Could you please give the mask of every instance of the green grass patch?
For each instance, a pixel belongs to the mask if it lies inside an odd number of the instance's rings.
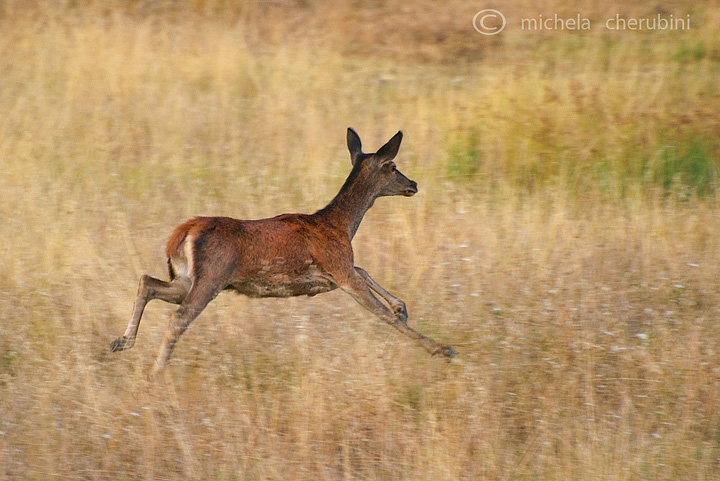
[[[681,188],[686,189],[700,197],[704,197],[715,192],[718,178],[718,160],[715,154],[718,149],[710,141],[698,139],[690,139],[683,142],[663,146],[659,152],[657,162],[653,165],[649,166],[654,183],[662,188],[664,192],[669,193],[674,189]]]

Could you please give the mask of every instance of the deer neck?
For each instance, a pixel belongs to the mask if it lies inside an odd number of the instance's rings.
[[[326,221],[335,227],[346,232],[350,240],[352,240],[365,214],[372,206],[378,195],[366,187],[360,179],[353,172],[334,199],[323,209],[317,212],[316,215],[322,216]]]

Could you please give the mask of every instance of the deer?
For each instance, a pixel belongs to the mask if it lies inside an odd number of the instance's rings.
[[[409,179],[398,170],[394,161],[404,135],[399,131],[375,153],[363,153],[360,136],[351,128],[347,129],[347,146],[351,156],[352,169],[341,189],[328,205],[312,214],[284,214],[260,220],[241,220],[228,217],[195,217],[179,225],[171,234],[165,247],[170,281],[163,281],[145,274],[141,276],[131,318],[124,334],[109,345],[112,353],[132,348],[135,343],[143,311],[149,301],[157,299],[180,306],[171,316],[152,370],[155,375],[166,366],[180,337],[211,301],[222,291],[229,290],[254,298],[302,296],[313,296],[340,288],[377,317],[417,343],[433,356],[438,355],[451,359],[458,353],[451,347],[443,345],[408,326],[408,312],[405,302],[391,294],[381,286],[363,269],[354,265],[352,241],[364,216],[379,196],[414,196],[418,191],[417,183]]]

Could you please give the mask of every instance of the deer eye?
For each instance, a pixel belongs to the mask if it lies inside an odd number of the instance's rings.
[[[396,166],[393,162],[389,162],[384,165],[384,166],[389,172],[394,173],[397,169],[396,170]]]

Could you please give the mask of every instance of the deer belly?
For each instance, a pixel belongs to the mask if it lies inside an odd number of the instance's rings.
[[[313,266],[311,268],[289,273],[284,269],[279,272],[274,269],[263,270],[232,283],[228,288],[250,297],[289,297],[306,295],[311,296],[330,291],[338,287],[335,283],[318,269]]]
[[[338,287],[333,283],[327,280],[317,281],[297,281],[293,282],[285,280],[267,280],[263,281],[253,280],[246,280],[233,284],[228,288],[250,297],[289,297],[306,295],[311,296],[330,291]]]

